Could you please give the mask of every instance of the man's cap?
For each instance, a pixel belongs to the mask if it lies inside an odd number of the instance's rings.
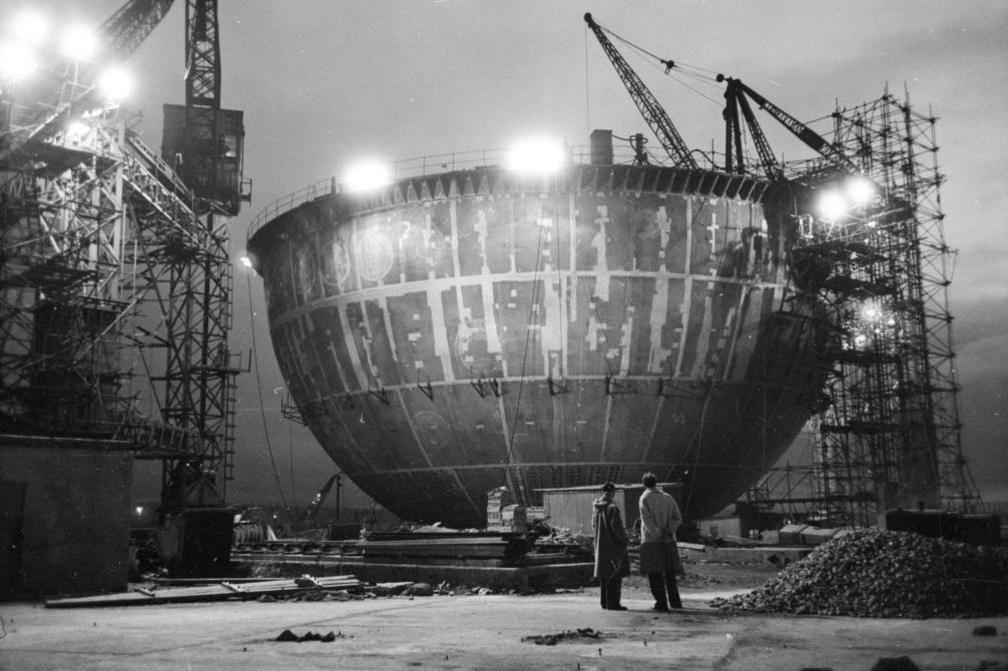
[[[616,488],[614,482],[606,482],[602,487],[602,492],[614,492]]]

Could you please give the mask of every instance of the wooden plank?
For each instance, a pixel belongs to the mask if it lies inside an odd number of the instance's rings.
[[[342,575],[316,578],[279,579],[248,584],[240,588],[235,585],[225,582],[211,585],[150,590],[141,588],[134,592],[128,593],[47,600],[44,606],[51,608],[91,607],[216,601],[238,598],[247,599],[269,594],[303,592],[315,590],[341,590],[362,585],[353,575]],[[297,581],[303,581],[305,586],[299,585]]]

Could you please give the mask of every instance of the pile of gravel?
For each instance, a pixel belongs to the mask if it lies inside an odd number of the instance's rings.
[[[878,617],[926,618],[931,617],[972,617],[1008,613],[1008,549],[980,547],[908,533],[868,529],[855,531],[822,544],[804,558],[788,566],[761,587],[748,593],[711,601],[711,606],[728,610]]]

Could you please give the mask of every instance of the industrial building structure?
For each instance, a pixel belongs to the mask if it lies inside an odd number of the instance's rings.
[[[35,76],[3,82],[4,124],[0,131],[0,215],[2,219],[0,369],[0,420],[3,510],[3,593],[124,588],[128,559],[129,495],[132,459],[155,459],[163,461],[162,514],[176,516],[171,542],[180,553],[186,536],[185,514],[188,508],[212,508],[224,502],[226,481],[232,477],[234,380],[241,366],[229,349],[231,271],[227,217],[236,213],[241,197],[242,114],[219,109],[215,2],[187,2],[187,52],[194,66],[187,87],[187,106],[166,109],[165,159],[147,146],[133,127],[136,121],[103,86],[102,62],[127,57],[155,27],[172,3],[131,0],[102,25],[104,52],[83,57],[42,50]]]

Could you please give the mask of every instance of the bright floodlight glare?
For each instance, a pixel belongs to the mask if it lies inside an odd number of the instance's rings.
[[[86,136],[90,129],[89,125],[80,120],[74,120],[69,123],[66,129],[67,137],[72,141],[79,142]]]
[[[98,43],[97,35],[91,28],[85,25],[74,25],[64,30],[60,47],[62,53],[69,58],[76,60],[84,60],[92,58],[97,53]]]
[[[847,197],[856,205],[861,206],[869,204],[875,196],[875,186],[871,181],[863,177],[857,177],[849,180],[846,184],[845,189]]]
[[[393,182],[391,171],[388,165],[378,159],[367,159],[353,165],[344,173],[343,186],[346,192],[357,193],[376,190]]]
[[[16,43],[10,43],[0,46],[0,79],[7,81],[11,80],[16,81],[26,78],[34,72],[38,65],[33,52],[27,45]]]
[[[560,142],[549,138],[538,138],[523,141],[514,145],[508,153],[507,165],[509,169],[522,174],[541,175],[548,175],[559,171],[565,160],[564,148]]]
[[[874,301],[868,301],[861,306],[861,317],[867,322],[873,323],[881,321],[883,313],[879,306]]]
[[[129,96],[132,90],[132,81],[128,73],[122,66],[116,65],[110,65],[99,76],[98,82],[100,90],[106,99],[115,102],[119,101]]]
[[[844,215],[847,209],[847,202],[839,192],[830,190],[825,192],[820,196],[817,209],[821,218],[828,221],[835,221]]]
[[[11,37],[25,44],[40,45],[45,41],[48,31],[47,21],[41,12],[30,8],[26,8],[14,17],[9,26]]]
[[[243,256],[239,259],[242,265],[247,268],[252,268],[253,264],[251,260],[248,256]]]

